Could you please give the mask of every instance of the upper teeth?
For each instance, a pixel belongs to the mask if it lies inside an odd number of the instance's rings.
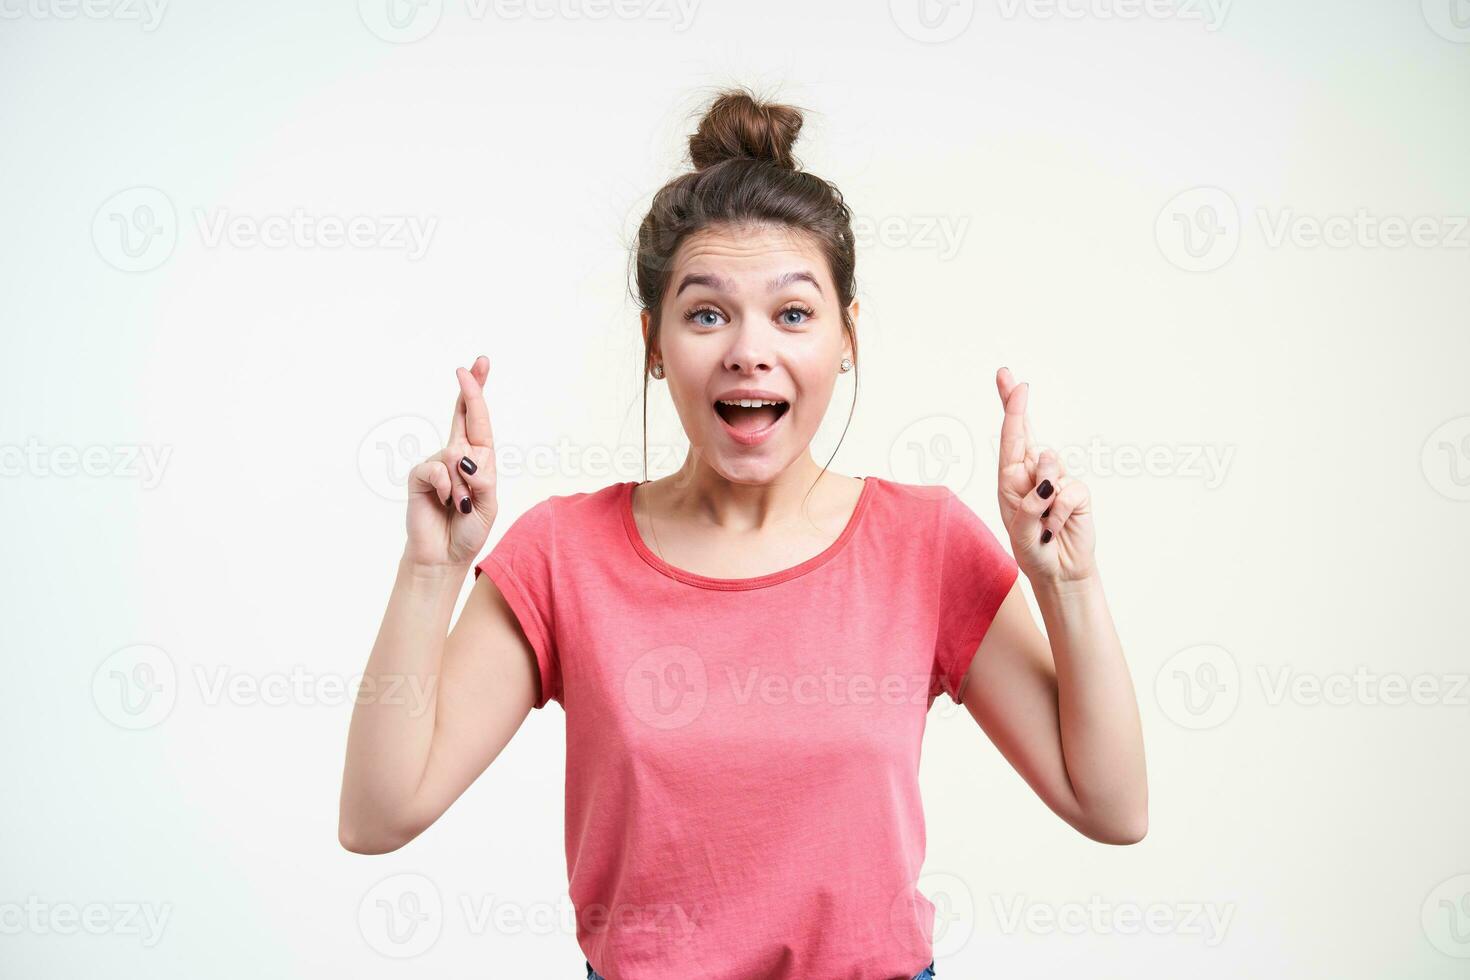
[[[740,399],[736,400],[720,400],[718,403],[750,408],[748,407],[774,406],[786,403],[782,401],[756,399]]]

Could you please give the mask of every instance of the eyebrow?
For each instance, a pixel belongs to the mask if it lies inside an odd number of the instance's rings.
[[[727,280],[717,275],[705,273],[692,273],[685,276],[680,283],[675,293],[676,298],[689,285],[702,285],[726,292],[734,292],[732,284]],[[793,282],[805,281],[811,284],[820,295],[824,295],[816,278],[807,270],[789,272],[771,279],[767,285],[768,291],[775,291]]]

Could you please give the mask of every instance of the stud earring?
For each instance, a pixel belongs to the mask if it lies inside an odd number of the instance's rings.
[[[851,370],[853,365],[850,358],[845,357],[841,359],[840,367],[840,371],[845,373]]]
[[[661,362],[656,362],[651,369],[652,376],[656,379],[663,379],[665,375],[664,369]]]

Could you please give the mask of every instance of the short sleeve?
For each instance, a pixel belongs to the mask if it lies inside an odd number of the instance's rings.
[[[507,602],[535,653],[539,671],[540,695],[534,707],[542,708],[551,700],[561,701],[559,653],[555,645],[554,592],[556,550],[553,500],[549,498],[533,506],[512,523],[492,549],[475,567],[475,575],[488,574]]]
[[[934,668],[936,685],[956,703],[960,702],[959,690],[972,661],[1000,605],[1018,578],[1020,567],[981,518],[959,497],[947,489],[943,496],[940,542],[938,614]]]

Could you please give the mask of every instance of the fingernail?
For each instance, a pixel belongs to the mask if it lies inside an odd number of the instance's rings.
[[[1038,487],[1037,492],[1042,499],[1048,499],[1054,489],[1049,479],[1044,479]]]
[[[472,475],[477,471],[477,467],[475,463],[467,457],[462,457],[459,464],[461,469],[467,474]]]
[[[1044,519],[1049,516],[1050,510],[1050,506],[1041,513],[1041,518]]]
[[[1052,537],[1052,532],[1048,529],[1043,529],[1043,531],[1040,539],[1042,544],[1049,542]]]
[[[461,498],[459,505],[460,511],[465,514],[471,513],[471,501],[470,497],[466,496]]]

